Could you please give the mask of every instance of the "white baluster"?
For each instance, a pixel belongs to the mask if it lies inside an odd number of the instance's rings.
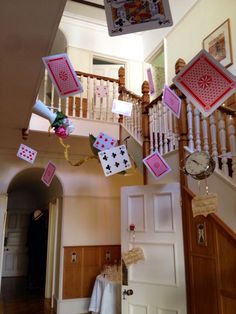
[[[93,113],[94,111],[93,118],[95,120],[97,120],[98,113],[97,104],[96,88],[97,81],[94,77],[93,79],[93,88],[94,92],[93,99],[94,99],[93,104]]]
[[[177,150],[179,146],[179,134],[178,125],[178,121],[176,117],[172,117],[174,118],[174,148]]]
[[[91,77],[89,76],[87,80],[87,109],[86,118],[89,119],[92,117],[92,100],[93,102],[91,83]]]
[[[171,110],[168,110],[168,129],[169,145],[169,151],[173,151],[174,143],[173,131],[172,129],[173,127],[172,114]]]
[[[111,82],[108,81],[107,80],[105,85],[107,89],[107,95],[105,96],[106,110],[106,121],[109,122],[111,121],[111,112],[109,104],[110,104],[110,90],[109,92],[110,85],[109,83]]]
[[[201,146],[200,129],[200,113],[198,109],[196,108],[194,109],[194,113],[195,129],[196,138],[195,141],[196,145],[196,149],[197,151],[201,151]]]
[[[163,154],[163,129],[162,124],[163,126],[162,117],[163,119],[162,112],[162,106],[161,102],[158,102],[158,116],[159,132],[159,152],[162,156]]]
[[[202,115],[201,116],[202,127],[203,141],[203,145],[204,151],[209,152],[208,137],[208,126],[206,118]]]
[[[188,138],[189,142],[188,146],[192,152],[193,150],[194,152],[194,148],[193,133],[193,117],[192,106],[190,102],[188,100],[187,103],[187,114],[188,130]]]
[[[149,118],[149,124],[150,140],[150,152],[151,154],[154,150],[154,141],[153,136],[154,132],[153,117],[153,108],[149,108],[148,114]]]
[[[167,109],[166,105],[162,102],[163,118],[163,128],[164,144],[164,149],[163,153],[166,154],[168,151],[168,145],[167,130],[168,130],[167,125]]]
[[[53,84],[51,84],[51,94],[50,105],[51,111],[54,111],[55,109],[54,99],[55,97],[55,89]],[[58,110],[58,105],[57,108]]]
[[[218,168],[219,167],[218,158],[217,144],[217,140],[216,123],[214,114],[211,114],[210,117],[210,123],[211,141],[211,145],[212,157],[216,163],[216,167]]]
[[[236,138],[235,129],[234,120],[232,116],[229,116],[227,120],[228,126],[229,142],[232,159],[232,178],[235,183],[236,181]]]
[[[84,77],[82,74],[80,78],[81,83],[84,88],[83,89],[84,90],[81,94],[80,92],[80,97],[76,96],[78,97],[75,96],[75,116],[76,116],[76,98],[78,99],[79,97],[79,104],[78,103],[77,105],[79,105],[79,116],[81,119],[83,116],[83,100],[86,89],[85,88],[86,88],[84,82]]]
[[[158,104],[157,104],[153,106],[153,114],[154,122],[153,120],[154,124],[154,151],[158,151],[158,135],[159,131],[158,118]]]
[[[66,97],[65,102],[66,100],[65,107],[65,115],[67,115],[68,117],[69,113],[69,97]]]
[[[117,87],[115,82],[113,82],[113,88],[112,92],[113,92],[111,99],[110,107],[112,108],[112,104],[114,99],[118,99],[117,90],[116,92]],[[113,122],[117,122],[118,120],[118,116],[113,113]]]
[[[219,132],[220,140],[221,156],[222,166],[222,170],[225,175],[228,175],[227,157],[226,146],[226,135],[225,122],[223,114],[219,111],[218,114],[218,118]]]
[[[142,104],[140,100],[139,99],[138,108],[138,140],[141,141],[142,139]]]

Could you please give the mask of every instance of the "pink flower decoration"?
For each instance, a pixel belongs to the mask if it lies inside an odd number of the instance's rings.
[[[62,126],[58,127],[56,130],[55,128],[55,133],[58,137],[62,138],[66,138],[69,134],[67,129]]]

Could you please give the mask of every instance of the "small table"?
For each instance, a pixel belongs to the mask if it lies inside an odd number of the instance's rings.
[[[90,312],[102,314],[120,314],[121,312],[121,282],[111,281],[99,274],[96,278],[90,302],[89,309]]]

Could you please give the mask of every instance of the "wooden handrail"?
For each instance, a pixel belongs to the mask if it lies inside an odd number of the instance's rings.
[[[98,75],[94,74],[87,73],[79,71],[75,71],[78,76],[81,76],[93,78],[100,80],[108,81],[113,82],[119,83],[119,79],[112,78]]]

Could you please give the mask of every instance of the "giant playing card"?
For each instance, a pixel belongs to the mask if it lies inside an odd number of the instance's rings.
[[[159,28],[168,27],[173,24],[171,14],[170,8],[168,0],[160,0],[156,1],[152,0],[104,0],[108,29],[110,37],[111,36],[119,35],[136,32]]]
[[[64,54],[59,54],[42,58],[43,61],[48,71],[50,77],[58,93],[61,98],[83,92],[83,88],[74,70],[66,53],[62,53]]]
[[[204,118],[208,116],[214,111],[227,99],[234,93],[236,92],[236,86],[235,77],[208,53],[203,49],[179,72],[173,80],[174,83],[183,93],[199,110],[203,114]]]

